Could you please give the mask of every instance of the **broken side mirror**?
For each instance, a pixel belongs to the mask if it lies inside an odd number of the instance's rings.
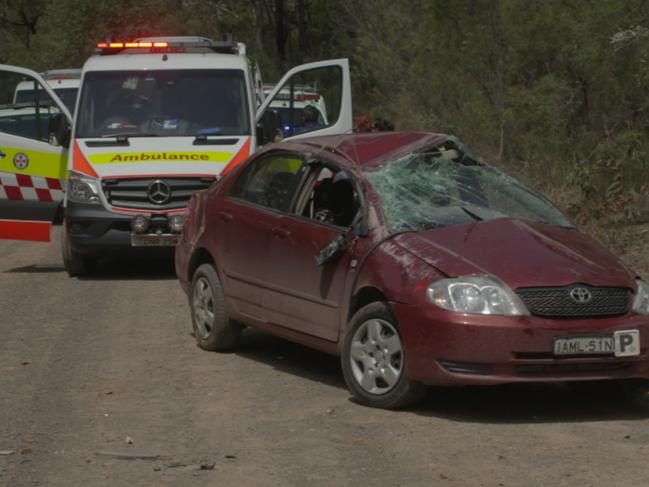
[[[350,240],[347,233],[345,233],[337,236],[316,253],[314,258],[317,265],[320,266],[332,261],[346,251],[349,246]]]
[[[281,140],[281,121],[277,112],[271,109],[265,111],[257,125],[257,132],[258,144],[261,145]]]
[[[70,137],[71,133],[70,126],[64,114],[62,113],[55,113],[50,118],[48,128],[48,140],[50,144],[57,147],[59,146],[67,148],[69,147]]]

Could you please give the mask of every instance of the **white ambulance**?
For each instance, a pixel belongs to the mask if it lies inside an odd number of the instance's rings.
[[[41,75],[23,68],[0,65],[0,87],[9,92],[12,78],[41,87],[55,102],[57,110],[35,104],[33,116],[20,120],[10,115],[11,110],[25,108],[0,92],[0,238],[47,241],[57,208],[64,205],[63,261],[70,276],[90,273],[98,257],[129,251],[167,249],[177,242],[187,201],[194,192],[208,187],[226,168],[242,161],[261,145],[282,136],[278,114],[272,108],[276,95],[286,104],[286,92],[297,93],[296,86],[319,86],[319,95],[327,98],[326,122],[306,132],[290,133],[284,139],[347,133],[352,131],[351,89],[348,60],[342,59],[317,62],[292,68],[277,84],[275,90],[265,98],[260,77],[245,55],[245,45],[234,42],[217,42],[201,37],[142,38],[131,42],[106,42],[98,44],[96,53],[82,67],[81,87],[74,118]],[[287,103],[297,111],[300,102],[296,96]]]

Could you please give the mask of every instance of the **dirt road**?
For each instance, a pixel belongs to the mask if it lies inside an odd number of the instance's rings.
[[[246,332],[240,351],[230,354],[200,352],[191,336],[186,300],[175,279],[171,263],[106,263],[94,279],[69,279],[61,267],[58,244],[34,244],[0,241],[0,486],[246,485],[517,486],[645,486],[649,485],[649,415],[634,412],[613,397],[597,401],[575,395],[563,386],[531,386],[484,389],[432,390],[420,408],[398,413],[367,409],[351,402],[336,358],[253,331]],[[160,457],[145,459],[122,459],[96,452],[110,452]]]

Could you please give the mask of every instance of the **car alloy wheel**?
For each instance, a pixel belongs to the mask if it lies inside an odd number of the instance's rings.
[[[213,292],[209,282],[206,277],[201,276],[196,282],[194,287],[192,299],[192,309],[196,331],[203,340],[208,340],[214,320],[214,305]]]
[[[379,395],[387,393],[395,387],[403,372],[403,353],[401,341],[398,333],[390,322],[380,319],[371,319],[362,323],[355,332],[351,344],[350,363],[353,376],[356,381],[364,391],[370,394]]]

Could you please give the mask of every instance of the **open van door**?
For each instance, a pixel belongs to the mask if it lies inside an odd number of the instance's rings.
[[[0,239],[49,241],[51,225],[63,200],[65,181],[67,177],[67,156],[72,118],[67,108],[41,76],[28,69],[0,64]],[[21,102],[15,95],[19,83],[22,95],[28,85],[32,91],[27,101]]]
[[[347,59],[336,59],[305,64],[295,67],[288,71],[267,97],[257,113],[258,139],[259,145],[273,141],[301,138],[318,135],[338,135],[352,132],[352,102],[349,63]]]

